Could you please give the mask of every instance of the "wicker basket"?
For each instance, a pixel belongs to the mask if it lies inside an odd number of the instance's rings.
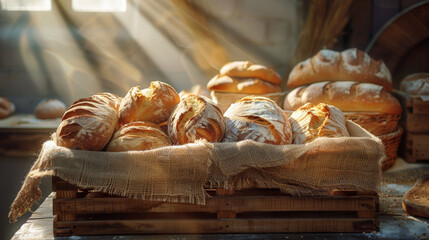
[[[383,171],[388,169],[393,166],[396,160],[397,156],[397,151],[400,143],[403,130],[399,125],[396,130],[390,133],[384,135],[376,136],[381,139],[385,147],[386,158],[383,162],[382,165],[382,169]]]
[[[283,108],[284,98],[286,97],[287,93],[287,92],[270,93],[266,94],[256,94],[234,93],[229,93],[223,92],[211,91],[211,95],[212,99],[218,106],[221,110],[223,112],[224,112],[228,109],[231,104],[239,100],[244,97],[252,95],[255,96],[261,96],[269,98],[275,102],[281,108]]]
[[[367,112],[344,112],[345,118],[354,122],[358,124],[368,131],[377,136],[385,135],[397,131],[398,122],[401,116],[400,114],[389,114],[385,113]]]

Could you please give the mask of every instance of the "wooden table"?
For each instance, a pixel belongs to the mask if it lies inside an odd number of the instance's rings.
[[[410,189],[417,178],[424,174],[429,174],[429,165],[415,164],[409,164],[399,159],[394,167],[383,174],[382,191],[380,195],[380,209],[379,213],[380,231],[371,233],[320,233],[302,234],[298,233],[292,234],[213,234],[155,235],[147,235],[107,236],[74,236],[66,238],[54,238],[57,239],[121,239],[208,239],[296,239],[398,239],[429,239],[429,219],[419,218],[407,215],[402,208],[402,197],[404,193]],[[15,234],[12,239],[54,239],[53,235],[52,194],[47,197],[43,203],[33,214],[29,219]]]

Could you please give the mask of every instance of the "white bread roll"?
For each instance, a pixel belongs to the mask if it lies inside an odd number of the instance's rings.
[[[184,144],[194,142],[197,140],[205,139],[209,142],[217,142],[221,141],[224,135],[225,127],[225,121],[220,110],[213,101],[205,97],[191,94],[184,97],[176,107],[170,117],[168,123],[168,132],[171,139],[174,144]]]
[[[374,112],[396,114],[400,114],[402,110],[401,106],[397,99],[387,92],[381,86],[368,83],[361,83],[348,81],[336,82],[329,82],[327,81],[315,83],[305,86],[298,87],[292,91],[286,96],[284,104],[284,109],[294,111],[306,103],[310,103],[314,104],[323,103],[335,106],[344,112]]]
[[[262,65],[254,64],[249,61],[233,61],[235,62],[230,62],[224,65],[220,70],[220,75],[224,75],[232,77],[247,78],[258,78],[276,85],[280,85],[282,80],[280,75],[275,71],[271,68]]]
[[[115,106],[118,106],[121,98],[113,94],[107,93],[100,93],[92,96],[88,98],[80,99],[75,102],[70,106],[62,117],[62,121],[57,129],[55,141],[57,145],[73,149],[98,151],[104,148],[104,147],[109,141],[114,131],[118,121],[119,116]]]
[[[8,117],[14,113],[15,109],[15,107],[13,103],[9,101],[6,97],[0,97],[0,119],[2,119]]]
[[[136,151],[148,150],[172,145],[168,136],[163,132],[159,126],[153,123],[147,122],[138,121],[130,123],[126,124],[114,133],[112,138],[107,146],[106,150],[111,152]]]
[[[241,99],[230,106],[224,114],[226,122],[226,128],[223,142],[236,142],[248,139],[260,142],[278,145],[290,144],[292,140],[292,133],[291,126],[287,117],[286,113],[271,100],[265,97],[249,96]]]
[[[142,90],[137,87],[132,87],[122,101],[119,109],[120,117],[120,122],[124,124],[136,121],[146,121],[156,123],[161,123],[167,121],[175,106],[180,100],[178,93],[169,85],[165,83],[156,81],[150,83],[150,87]]]
[[[53,119],[62,117],[65,112],[67,108],[65,104],[61,101],[57,99],[50,99],[48,100],[42,100],[36,107],[34,113],[35,117],[39,119]]]
[[[353,81],[365,83],[371,83],[383,86],[386,91],[390,92],[392,89],[392,79],[389,71],[385,64],[381,61],[376,61],[367,54],[355,48],[353,49],[348,49],[341,52],[326,49],[320,51],[314,56],[296,65],[291,72],[287,84],[287,88],[293,88],[304,85],[324,81]]]
[[[400,90],[409,94],[410,95],[429,95],[429,73],[417,73],[406,76],[403,80],[402,79],[400,86]]]
[[[293,132],[293,144],[302,144],[310,142],[319,137],[345,137],[349,136],[346,126],[344,114],[336,107],[322,103],[315,105],[307,103],[292,113],[290,120]]]
[[[256,94],[264,94],[269,93],[280,92],[281,90],[280,86],[272,84],[272,83],[262,80],[258,78],[242,78],[232,77],[224,75],[217,75],[209,81],[207,85],[207,89],[214,91],[223,92],[237,93]]]

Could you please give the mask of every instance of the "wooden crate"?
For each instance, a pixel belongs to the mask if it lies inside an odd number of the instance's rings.
[[[407,162],[414,163],[418,162],[419,163],[429,163],[429,134],[422,134],[407,132],[404,137],[403,142],[403,146],[400,146],[403,148],[402,153],[404,158]]]
[[[287,196],[275,189],[252,189],[230,192],[220,189],[211,189],[206,191],[212,196],[206,199],[206,205],[159,202],[131,199],[104,194],[93,193],[89,190],[82,190],[58,178],[53,178],[53,189],[56,193],[53,203],[54,223],[54,236],[89,235],[157,234],[162,233],[166,234],[185,233],[276,233],[299,232],[372,232],[378,229],[378,219],[376,213],[378,209],[378,196],[374,193],[346,192],[335,192],[332,196],[322,197],[295,197]]]

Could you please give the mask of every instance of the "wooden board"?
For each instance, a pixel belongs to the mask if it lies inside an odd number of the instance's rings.
[[[79,189],[57,178],[53,178],[53,190],[57,192],[53,202],[54,217],[54,236],[122,234],[186,233],[275,233],[298,232],[371,232],[378,229],[378,221],[376,213],[378,206],[378,196],[374,193],[344,192],[335,192],[332,196],[314,197],[294,197],[285,195],[276,189],[253,189],[234,191],[230,196],[222,189],[210,189],[206,190],[212,197],[206,198],[206,205],[147,201],[108,195]]]

